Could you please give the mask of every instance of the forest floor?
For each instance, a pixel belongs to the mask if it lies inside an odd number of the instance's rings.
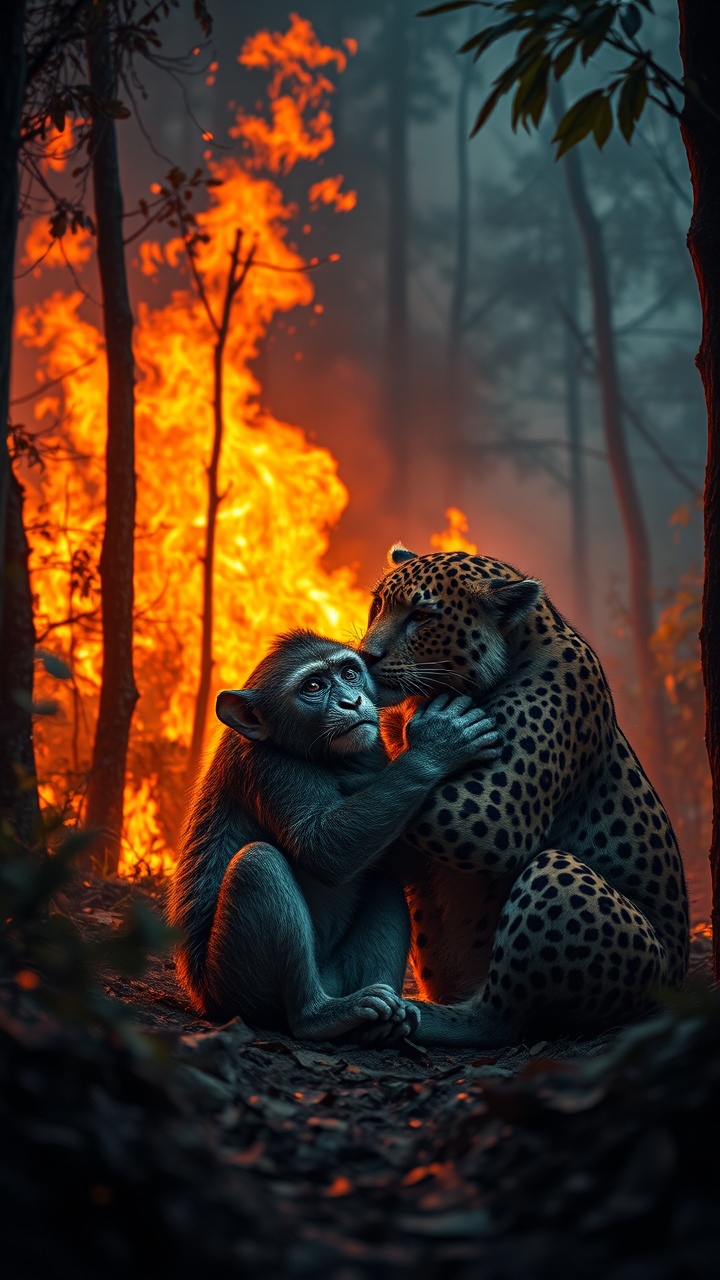
[[[367,1049],[299,1043],[281,1035],[255,1034],[238,1020],[220,1029],[194,1016],[178,986],[171,958],[155,956],[140,980],[107,974],[104,989],[131,1011],[134,1023],[168,1049],[164,1067],[89,1035],[67,1036],[17,1006],[0,1009],[7,1128],[11,1138],[0,1161],[0,1195],[9,1185],[14,1217],[8,1277],[33,1280],[47,1269],[62,1280],[128,1275],[294,1277],[363,1280],[367,1277],[554,1277],[582,1266],[585,1280],[660,1280],[700,1275],[717,1262],[720,1238],[715,1190],[704,1183],[704,1156],[720,1142],[720,1012],[691,1007],[595,1040],[542,1042],[493,1053]],[[85,932],[120,926],[129,897],[159,905],[162,889],[148,881],[133,889],[125,882],[87,881],[63,901]],[[693,932],[693,981],[710,981],[710,940],[701,926]]]

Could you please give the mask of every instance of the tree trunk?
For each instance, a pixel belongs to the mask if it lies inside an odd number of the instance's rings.
[[[23,0],[0,6],[0,412],[3,424],[0,447],[0,819],[7,822],[22,846],[33,852],[42,846],[32,733],[32,695],[35,640],[28,566],[28,549],[22,518],[22,492],[12,472],[5,425],[9,418],[9,397],[14,303],[13,276],[18,221],[20,124],[26,69],[23,34],[25,7]]]
[[[566,421],[569,445],[573,599],[579,627],[590,630],[592,609],[588,559],[587,514],[587,498],[582,450],[582,409],[580,379],[577,364],[578,350],[571,326],[578,330],[578,275],[575,248],[570,235],[564,236],[564,302],[570,323],[564,325],[563,361],[565,390]]]
[[[395,483],[401,506],[406,487],[409,458],[408,440],[409,422],[409,362],[407,288],[408,194],[408,18],[405,0],[389,0],[387,23],[387,167],[388,211],[386,276],[385,389],[385,428],[395,464]]]
[[[138,695],[133,674],[133,577],[135,506],[133,322],[128,293],[123,240],[123,207],[114,119],[98,113],[93,122],[92,163],[98,258],[102,295],[108,378],[106,466],[106,519],[100,561],[103,645],[102,682],[86,808],[86,825],[99,833],[92,857],[106,873],[117,871],[123,819],[123,799],[128,742],[132,715]],[[115,98],[116,82],[109,26],[100,18],[89,36],[87,51],[90,85],[101,101]]]
[[[5,606],[3,627],[0,639],[0,671],[2,675],[0,701],[0,816],[7,817],[20,844],[29,852],[38,852],[43,846],[36,779],[31,713],[35,638],[28,566],[28,547],[22,517],[22,489],[11,473],[6,509],[5,563]]]
[[[11,479],[11,466],[5,427],[9,419],[9,398],[14,305],[14,260],[17,234],[19,189],[18,162],[20,139],[20,125],[26,65],[23,35],[25,8],[24,0],[0,6],[0,413],[2,417],[2,447],[0,451],[0,564],[4,564],[5,526]],[[0,629],[2,624],[6,582],[4,571],[0,578]]]
[[[704,511],[705,533],[705,573],[700,641],[706,700],[706,740],[712,781],[713,821],[710,853],[714,968],[716,978],[720,980],[720,224],[720,81],[718,70],[720,55],[720,6],[701,0],[679,0],[680,50],[686,80],[695,84],[707,111],[687,96],[681,119],[681,131],[689,162],[693,194],[693,212],[688,235],[688,244],[698,282],[703,318],[701,343],[696,362],[704,385],[708,417],[708,456],[706,474]]]
[[[622,402],[613,330],[608,267],[601,227],[589,201],[582,164],[577,149],[572,149],[563,159],[568,194],[585,252],[593,305],[593,324],[605,441],[613,484],[625,532],[630,576],[630,619],[633,636],[636,669],[640,685],[643,715],[644,747],[660,790],[664,790],[665,769],[662,758],[662,710],[659,685],[656,680],[650,640],[654,629],[651,598],[651,561],[648,535],[624,433]],[[565,111],[564,97],[560,85],[552,88],[554,113],[559,121]]]
[[[461,499],[456,487],[461,476],[463,391],[462,384],[461,347],[466,307],[470,244],[470,178],[468,137],[470,128],[469,113],[469,98],[474,66],[472,59],[466,57],[461,64],[461,76],[457,98],[455,122],[455,138],[457,173],[457,198],[455,228],[455,260],[448,318],[446,361],[446,383],[447,427],[444,437],[447,482],[445,495],[446,505],[458,504]],[[475,27],[475,15],[472,8],[469,12],[468,37],[473,34]]]

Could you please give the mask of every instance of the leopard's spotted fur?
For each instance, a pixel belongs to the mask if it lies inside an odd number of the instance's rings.
[[[396,548],[393,566],[376,590],[363,649],[390,704],[410,695],[428,696],[444,687],[470,693],[495,717],[504,743],[495,765],[474,768],[445,782],[432,794],[406,836],[419,855],[409,889],[413,919],[413,961],[422,992],[432,1001],[463,1006],[423,1014],[424,1039],[434,1042],[490,1043],[557,1026],[593,1030],[622,1021],[648,1008],[658,988],[682,984],[689,954],[687,900],[680,854],[666,811],[617,723],[611,694],[597,656],[555,609],[538,584],[497,560],[455,552],[418,556]]]

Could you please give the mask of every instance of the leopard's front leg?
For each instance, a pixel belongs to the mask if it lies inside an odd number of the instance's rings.
[[[452,870],[434,865],[416,854],[417,873],[406,885],[412,925],[412,939],[410,961],[417,985],[424,998],[443,1003],[453,1003],[464,999],[479,988],[487,977],[492,953],[493,939],[501,912],[512,882],[480,874],[472,878],[460,877]]]

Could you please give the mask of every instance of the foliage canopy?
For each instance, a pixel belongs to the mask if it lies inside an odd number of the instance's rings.
[[[483,127],[502,97],[512,92],[512,129],[521,123],[528,131],[531,125],[539,127],[549,98],[552,82],[560,80],[578,60],[584,67],[603,46],[622,54],[623,60],[618,69],[603,77],[604,83],[576,100],[559,120],[554,137],[558,158],[590,134],[602,149],[616,125],[629,144],[647,101],[654,101],[672,116],[679,116],[685,92],[697,93],[694,87],[678,79],[659,63],[642,41],[645,15],[654,13],[651,0],[500,0],[453,0],[422,11],[422,17],[473,7],[491,10],[494,21],[484,26],[461,46],[460,53],[471,53],[475,61],[505,37],[517,37],[514,55],[496,78],[474,124],[473,135]]]

